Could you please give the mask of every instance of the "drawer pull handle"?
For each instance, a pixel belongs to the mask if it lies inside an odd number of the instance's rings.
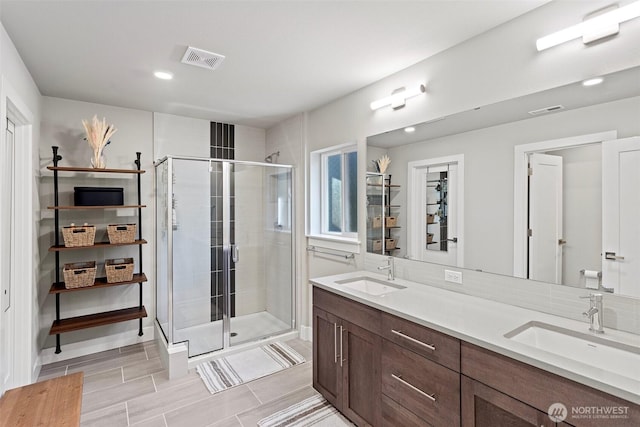
[[[435,351],[436,349],[437,348],[433,345],[427,344],[423,342],[402,333],[403,332],[397,331],[392,329],[391,332],[414,343],[422,346],[430,350]]]
[[[338,359],[337,352],[337,325],[338,324],[334,323],[334,364],[337,363],[337,357]]]
[[[436,402],[436,400],[435,393],[430,395],[416,387],[404,380],[399,375],[391,374],[392,377],[400,382],[404,385],[419,393],[420,394],[434,402]]]

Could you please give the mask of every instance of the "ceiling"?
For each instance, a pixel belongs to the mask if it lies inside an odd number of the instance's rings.
[[[43,95],[267,128],[297,113],[310,110],[359,89],[538,7],[549,0],[323,1],[115,1],[22,1],[0,0],[0,19]],[[188,45],[225,55],[226,59],[217,70],[212,71],[179,63]],[[152,77],[155,70],[172,71],[174,79],[166,82]]]

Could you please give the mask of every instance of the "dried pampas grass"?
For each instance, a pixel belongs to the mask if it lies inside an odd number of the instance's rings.
[[[103,149],[108,144],[111,137],[117,130],[112,124],[107,125],[105,117],[100,121],[95,114],[91,123],[85,120],[82,121],[86,134],[86,139],[94,152],[91,163],[94,168],[104,169],[106,166],[103,156]]]
[[[385,173],[386,170],[388,166],[391,162],[390,158],[386,155],[385,155],[378,159],[376,163],[378,170],[381,173]]]

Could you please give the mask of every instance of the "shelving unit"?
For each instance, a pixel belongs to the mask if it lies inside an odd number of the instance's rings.
[[[388,218],[395,217],[393,213],[402,206],[390,203],[394,195],[390,194],[394,189],[398,189],[402,186],[391,183],[391,175],[387,175],[376,173],[367,173],[367,251],[380,254],[391,254],[395,251],[401,249],[396,245],[390,249],[387,244],[388,239],[394,239],[393,231],[402,228],[399,226],[387,226]],[[376,218],[380,218],[380,226],[376,227]],[[379,240],[380,244],[376,244]]]
[[[143,336],[142,319],[148,315],[143,304],[143,283],[147,281],[147,276],[143,273],[142,246],[148,242],[142,238],[142,208],[147,207],[141,204],[141,174],[146,172],[141,169],[140,152],[136,152],[135,169],[102,169],[67,167],[59,167],[58,162],[63,159],[58,153],[58,147],[53,145],[53,166],[46,167],[54,174],[54,205],[47,208],[54,211],[54,222],[55,244],[49,248],[49,252],[55,252],[55,280],[48,293],[55,295],[56,307],[56,317],[49,331],[49,335],[56,335],[56,354],[61,352],[60,334],[67,332],[138,319],[139,323],[138,335]],[[60,210],[125,209],[132,208],[137,209],[138,220],[137,225],[138,238],[133,242],[112,244],[108,242],[98,242],[91,246],[77,247],[65,247],[60,241]],[[132,280],[114,283],[108,283],[106,277],[98,277],[92,286],[76,288],[66,288],[64,282],[60,280],[61,265],[59,256],[62,252],[101,248],[127,246],[138,245],[138,272],[134,274]],[[60,206],[59,201],[59,172],[122,174],[137,174],[137,205],[100,206]],[[72,292],[79,292],[102,288],[135,284],[139,284],[139,306],[67,318],[61,318],[60,311],[60,294]]]

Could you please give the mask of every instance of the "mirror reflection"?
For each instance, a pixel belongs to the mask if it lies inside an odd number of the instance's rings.
[[[640,273],[640,183],[640,66],[607,75],[599,86],[585,87],[579,82],[427,122],[369,137],[367,141],[367,250],[371,252],[578,287],[584,287],[640,297],[640,284],[632,282]],[[391,160],[383,174],[378,172],[375,162],[387,155]]]

